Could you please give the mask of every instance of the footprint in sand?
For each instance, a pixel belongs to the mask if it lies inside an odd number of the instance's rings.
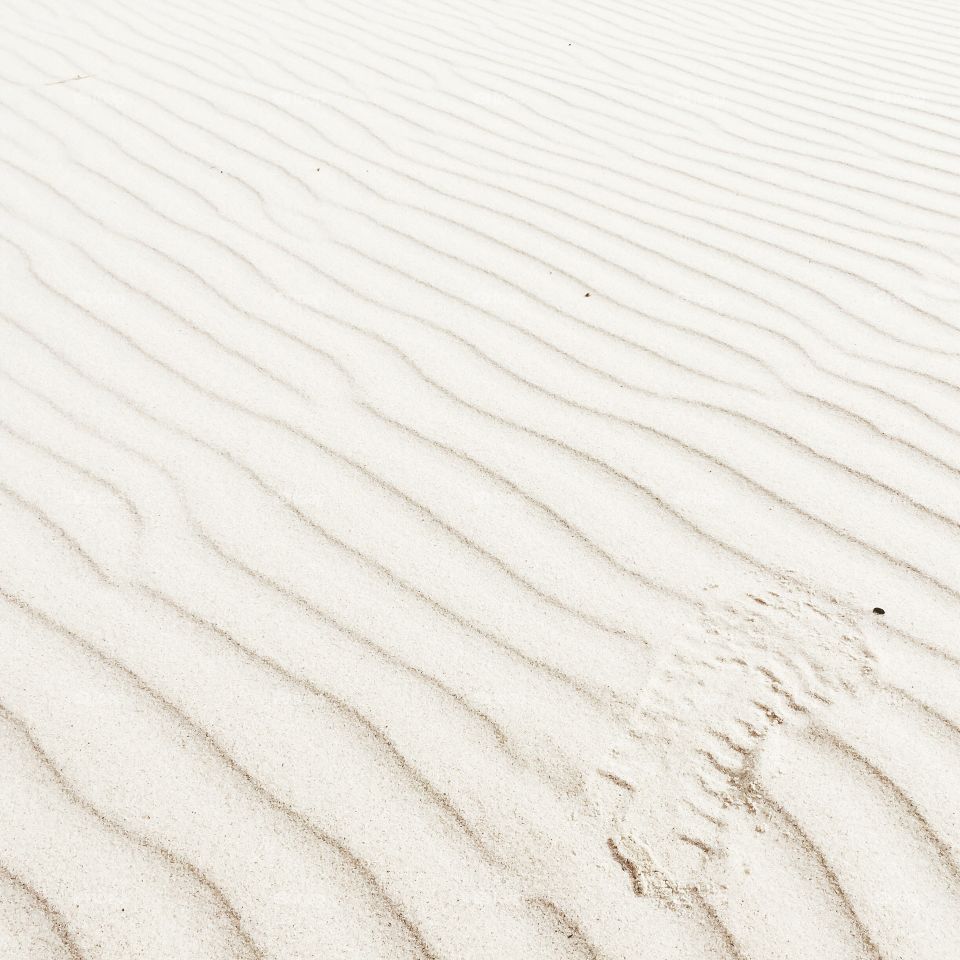
[[[635,711],[631,729],[603,763],[602,774],[622,787],[608,842],[609,852],[624,870],[637,896],[654,896],[673,905],[691,901],[703,891],[711,862],[723,858],[726,822],[734,810],[757,814],[762,803],[754,778],[754,763],[768,733],[777,726],[808,724],[837,699],[852,694],[870,672],[872,655],[858,626],[865,613],[848,600],[824,596],[788,574],[781,574],[763,592],[727,596],[714,585],[705,589],[699,626],[663,655]],[[763,831],[763,817],[757,817],[756,829]]]

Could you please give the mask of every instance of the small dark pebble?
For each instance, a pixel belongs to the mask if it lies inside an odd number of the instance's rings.
[[[589,293],[585,293],[585,297],[589,298],[590,297],[590,293],[588,292]]]
[[[874,607],[872,612],[875,614],[879,615],[883,615],[885,612],[883,608],[878,607]]]

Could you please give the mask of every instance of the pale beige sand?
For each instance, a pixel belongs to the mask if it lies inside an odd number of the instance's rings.
[[[5,0],[0,18],[0,960],[490,958],[956,960],[960,945],[960,9],[946,0],[706,0],[251,2]]]

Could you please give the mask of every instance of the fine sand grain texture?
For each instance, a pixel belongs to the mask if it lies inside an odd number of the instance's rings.
[[[0,5],[0,960],[956,960],[960,955],[960,7],[948,0],[476,0],[210,0],[4,0]]]

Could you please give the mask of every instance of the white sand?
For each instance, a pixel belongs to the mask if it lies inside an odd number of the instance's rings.
[[[960,951],[960,11],[950,0],[729,0],[473,3],[454,0],[228,3],[6,0],[0,14],[0,960],[310,960],[322,958],[956,960]]]

